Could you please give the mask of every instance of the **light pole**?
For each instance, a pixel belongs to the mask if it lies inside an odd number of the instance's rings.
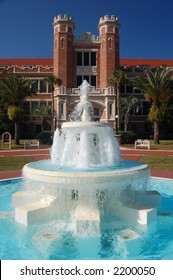
[[[117,136],[119,132],[118,127],[118,115],[115,115],[115,128],[116,134]]]

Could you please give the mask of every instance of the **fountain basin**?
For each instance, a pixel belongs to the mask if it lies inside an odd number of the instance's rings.
[[[89,169],[85,171],[80,169],[70,168],[63,168],[60,166],[53,165],[50,160],[42,160],[44,161],[33,162],[25,165],[23,169],[23,175],[25,179],[29,179],[35,181],[41,181],[42,183],[46,182],[50,184],[57,184],[57,188],[65,187],[74,189],[74,186],[82,189],[84,186],[89,185],[93,190],[94,186],[98,188],[98,186],[103,187],[108,184],[108,187],[112,186],[115,188],[129,185],[129,182],[134,182],[133,186],[135,190],[135,188],[141,186],[141,188],[145,187],[147,181],[150,175],[150,171],[147,165],[145,164],[129,161],[122,161],[119,167],[115,166],[110,168],[103,167],[97,168],[99,167]]]
[[[23,173],[26,188],[25,195],[18,194],[13,194],[13,204],[15,207],[15,216],[17,221],[23,224],[28,225],[38,220],[41,220],[47,218],[47,213],[49,217],[72,213],[71,214],[76,221],[76,227],[81,233],[81,223],[83,229],[85,223],[91,225],[91,232],[99,232],[99,227],[102,215],[106,213],[117,216],[117,213],[121,218],[121,214],[124,210],[120,211],[117,209],[128,209],[128,207],[123,206],[128,202],[133,202],[135,193],[140,191],[144,192],[150,175],[149,169],[147,165],[142,163],[122,160],[120,166],[102,167],[94,166],[86,170],[78,168],[66,167],[55,165],[49,160],[44,160],[42,161],[29,163],[23,167]],[[144,223],[148,223],[148,219],[146,216],[146,206],[142,211],[137,208],[135,211],[137,218],[140,214],[146,217]],[[85,209],[85,212],[89,211],[89,214],[85,215],[86,221],[81,220],[81,212],[79,216],[79,209]],[[33,204],[34,198],[37,197],[37,202]],[[93,208],[94,217],[90,212]],[[53,197],[53,200],[50,201],[49,197]],[[129,215],[133,217],[133,213]]]

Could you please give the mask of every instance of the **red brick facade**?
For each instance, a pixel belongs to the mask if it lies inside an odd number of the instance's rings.
[[[108,87],[108,78],[113,72],[114,71],[119,68],[119,19],[114,16],[110,17],[106,16],[100,19],[98,29],[99,27],[99,38],[100,42],[99,57],[100,62],[99,64],[98,71],[100,78],[99,88],[104,88]]]
[[[75,26],[72,18],[67,15],[58,15],[54,20],[53,27],[54,25],[54,75],[62,78],[63,86],[70,88],[77,87],[76,74],[77,61],[76,56],[77,52],[91,52],[94,50],[96,53],[96,88],[106,88],[108,84],[107,80],[114,70],[118,69],[119,65],[119,19],[114,16],[106,16],[100,19],[98,27],[99,31],[99,38],[94,38],[88,33],[84,34],[83,38],[78,39],[74,40],[74,36],[73,33]]]

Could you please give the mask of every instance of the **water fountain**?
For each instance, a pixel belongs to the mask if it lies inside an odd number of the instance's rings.
[[[80,87],[80,100],[71,116],[71,121],[63,123],[62,128],[55,131],[53,144],[51,150],[51,159],[47,160],[29,163],[23,167],[23,174],[25,185],[25,190],[15,193],[12,198],[15,209],[15,220],[25,225],[29,225],[35,222],[52,218],[63,219],[69,224],[72,220],[75,225],[76,234],[81,235],[92,235],[99,234],[101,225],[104,221],[104,216],[109,215],[140,224],[148,224],[156,219],[157,211],[157,207],[160,202],[160,194],[156,191],[146,191],[147,180],[151,174],[147,165],[137,162],[120,160],[120,150],[119,145],[113,133],[113,129],[106,123],[92,121],[92,105],[89,99],[90,86],[85,79]]]

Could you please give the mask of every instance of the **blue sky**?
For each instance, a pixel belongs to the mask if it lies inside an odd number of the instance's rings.
[[[78,0],[0,0],[0,58],[32,58],[53,57],[53,29],[52,25],[54,17],[59,14],[68,14],[73,17],[76,25],[75,32],[75,37],[87,31],[92,32],[92,34],[98,35],[97,29],[99,18],[105,15],[114,15],[119,17],[121,25],[120,32],[120,58],[150,58],[173,59],[173,38],[172,34],[173,24],[173,1],[171,0],[89,0],[86,1]]]

